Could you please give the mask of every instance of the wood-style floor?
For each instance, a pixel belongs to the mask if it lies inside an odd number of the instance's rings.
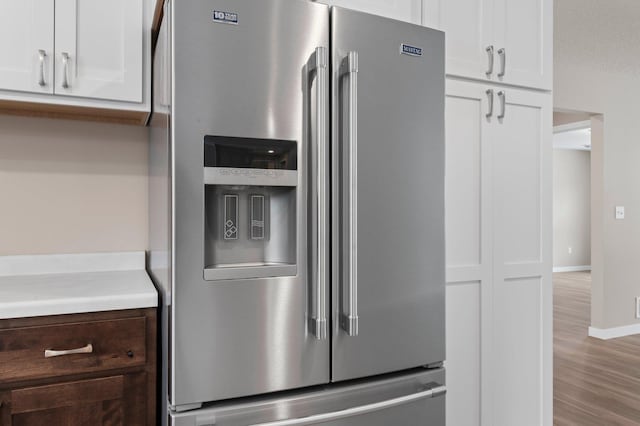
[[[640,335],[626,337],[605,341],[588,337],[588,327],[590,323],[590,288],[591,278],[589,272],[554,273],[554,425],[559,426],[583,426],[640,425]]]

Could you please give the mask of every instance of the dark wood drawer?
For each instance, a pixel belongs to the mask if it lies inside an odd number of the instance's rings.
[[[143,426],[151,424],[152,419],[147,419],[146,380],[146,372],[137,373],[63,383],[43,386],[18,389],[1,394],[5,403],[0,408],[0,426],[65,426],[69,425],[114,426]]]
[[[140,366],[146,364],[146,317],[141,317],[99,321],[81,322],[0,330],[0,384],[18,381],[94,372]],[[60,355],[55,353],[50,357],[45,357],[45,350],[66,351],[82,348],[88,353],[76,353]]]

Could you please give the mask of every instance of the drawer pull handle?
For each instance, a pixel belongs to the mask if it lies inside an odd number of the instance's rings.
[[[57,351],[55,350],[45,350],[44,353],[45,358],[49,358],[54,357],[74,354],[89,353],[93,353],[93,348],[92,344],[88,344],[81,348],[66,350]]]

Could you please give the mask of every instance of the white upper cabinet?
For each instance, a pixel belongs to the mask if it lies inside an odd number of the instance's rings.
[[[53,23],[54,0],[0,0],[0,89],[42,93],[52,93],[53,89],[54,21]]]
[[[497,47],[496,68],[499,81],[520,86],[552,90],[553,38],[553,5],[552,0],[495,0],[494,13],[494,39]],[[504,76],[498,76],[502,72]]]
[[[151,87],[151,24],[155,0],[0,0],[0,102],[14,110],[33,115],[91,120],[107,120],[133,124],[145,124],[150,110]]]
[[[322,3],[343,7],[368,13],[387,17],[393,19],[419,24],[421,23],[421,13],[422,7],[421,0],[323,0]]]
[[[113,0],[107,1],[67,0],[55,0],[55,41],[56,61],[55,93],[63,95],[134,102],[141,102],[143,94],[143,0]]]
[[[440,29],[446,32],[446,74],[479,79],[489,79],[493,76],[487,74],[493,55],[486,50],[492,45],[491,40],[493,36],[493,16],[485,11],[492,9],[493,0],[424,0],[423,13],[423,24],[428,27]]]
[[[553,0],[423,0],[423,25],[446,31],[447,51],[447,75],[456,76],[538,89],[551,90],[552,86],[553,34]]]

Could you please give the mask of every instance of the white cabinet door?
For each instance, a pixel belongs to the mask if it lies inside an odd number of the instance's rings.
[[[41,93],[53,93],[54,34],[54,0],[0,0],[0,89]]]
[[[384,16],[393,19],[400,20],[417,24],[421,24],[421,11],[422,7],[421,0],[324,0],[323,3],[361,11],[364,12]]]
[[[491,183],[491,141],[487,139],[490,125],[497,120],[487,117],[489,106],[485,85],[448,79],[446,87],[446,170],[445,193],[447,286],[446,329],[447,361],[447,424],[459,426],[479,426],[491,422],[481,422],[482,415],[481,402],[486,402],[490,396],[490,377],[483,375],[481,371],[488,371],[490,335],[492,252]]]
[[[424,0],[423,11],[423,25],[440,29],[446,32],[447,54],[446,71],[448,75],[546,90],[552,90],[553,32],[553,7],[552,0]]]
[[[497,101],[495,114],[505,114],[498,124],[490,127],[489,136],[492,144],[494,245],[492,348],[493,376],[493,420],[491,424],[495,426],[529,426],[552,425],[552,317],[551,246],[552,236],[551,217],[552,175],[551,164],[552,102],[551,95],[507,88],[500,90],[504,96]],[[506,99],[503,110],[501,99]]]
[[[495,79],[495,74],[487,74],[493,57],[487,49],[494,44],[493,39],[493,15],[490,13],[494,0],[423,0],[423,25],[442,30],[446,32],[446,74],[485,80]]]
[[[141,102],[143,89],[143,0],[112,0],[108,1],[88,0],[56,0],[55,5],[56,68],[55,93],[70,96],[136,102]]]
[[[494,0],[494,38],[496,45],[496,72],[501,73],[504,65],[504,76],[498,78],[502,82],[520,86],[552,90],[553,34],[553,0]]]

